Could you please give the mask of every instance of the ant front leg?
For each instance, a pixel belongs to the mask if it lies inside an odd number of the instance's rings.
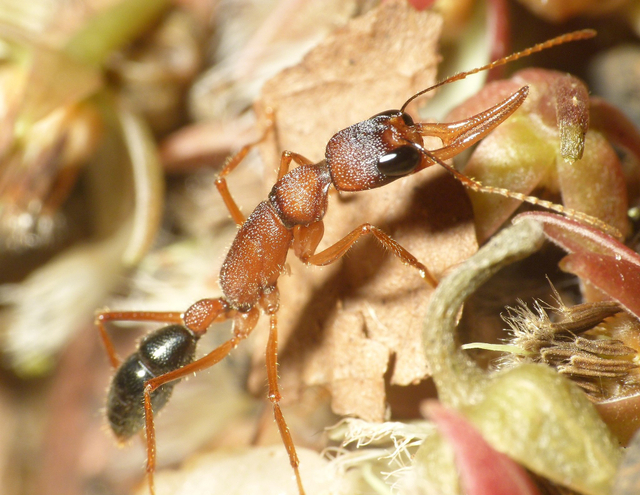
[[[413,255],[387,234],[380,229],[368,223],[363,224],[356,228],[336,243],[319,253],[314,252],[322,238],[323,226],[321,221],[305,227],[297,227],[294,233],[294,252],[303,262],[318,266],[329,265],[345,255],[358,239],[365,235],[370,234],[403,263],[417,269],[421,277],[433,287],[437,286],[438,282],[424,265],[416,259]]]
[[[289,171],[289,167],[292,160],[299,165],[309,165],[314,164],[310,160],[301,155],[297,153],[285,150],[282,154],[279,168],[278,173],[277,180],[279,180]]]
[[[261,136],[256,140],[243,146],[238,152],[228,158],[225,164],[215,180],[215,184],[223,200],[235,223],[240,226],[244,223],[245,218],[237,205],[230,192],[226,180],[226,176],[232,172],[243,160],[252,149],[263,141],[274,126],[273,115],[270,113],[266,128]]]

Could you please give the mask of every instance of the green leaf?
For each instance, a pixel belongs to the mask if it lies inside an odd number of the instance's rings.
[[[83,26],[69,41],[64,49],[67,54],[78,61],[93,65],[103,64],[108,54],[130,42],[136,37],[163,13],[169,4],[169,0],[122,0],[101,12],[87,21]]]

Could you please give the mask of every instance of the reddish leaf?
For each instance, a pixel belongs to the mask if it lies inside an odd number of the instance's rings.
[[[443,436],[448,440],[453,448],[464,492],[468,495],[539,495],[539,492],[525,471],[521,466],[504,454],[497,451],[490,446],[476,429],[462,416],[454,410],[443,406],[435,401],[431,401],[427,407],[428,415],[438,428]]]
[[[570,253],[561,263],[561,268],[576,275],[592,284],[625,307],[628,311],[640,317],[640,301],[637,296],[640,292],[640,256],[620,242],[597,229],[559,215],[537,212],[521,214],[518,218],[525,217],[533,218],[543,223],[544,231],[548,238]]]

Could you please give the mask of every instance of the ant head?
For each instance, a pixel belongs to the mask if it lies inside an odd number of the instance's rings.
[[[379,187],[421,169],[439,160],[423,148],[423,141],[410,116],[404,112],[408,105],[418,97],[448,83],[463,79],[470,75],[497,67],[542,50],[571,41],[590,38],[596,35],[594,30],[582,30],[560,36],[500,59],[478,68],[451,76],[432,86],[416,93],[407,100],[400,109],[383,112],[339,132],[332,137],[326,148],[326,162],[336,189],[343,191],[361,191]],[[483,133],[475,135],[473,139],[461,140],[466,148],[495,125],[483,126]],[[516,96],[522,102],[527,92],[523,87],[522,95]],[[520,104],[509,107],[514,110]],[[463,149],[456,145],[455,150]],[[493,123],[502,122],[503,118]]]
[[[326,149],[326,162],[331,174],[333,183],[338,191],[361,191],[379,187],[409,174],[419,168],[424,156],[412,143],[422,146],[422,138],[416,129],[412,118],[405,112],[398,110],[388,110],[340,131],[331,138]]]

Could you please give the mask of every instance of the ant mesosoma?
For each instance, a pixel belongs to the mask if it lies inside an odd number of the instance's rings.
[[[297,153],[286,151],[282,154],[277,180],[266,200],[260,203],[246,220],[228,190],[225,178],[260,140],[246,146],[228,160],[215,183],[233,219],[240,227],[219,273],[223,297],[198,300],[184,312],[107,311],[97,314],[96,322],[115,373],[108,393],[107,416],[113,432],[121,440],[128,439],[144,427],[146,431],[147,463],[150,491],[154,493],[153,475],[156,461],[156,450],[153,414],[165,405],[177,380],[215,365],[249,335],[256,325],[261,310],[270,317],[270,329],[266,351],[268,397],[272,404],[276,422],[293,469],[300,494],[304,494],[296,450],[279,404],[281,398],[277,375],[277,314],[279,303],[277,281],[284,268],[289,248],[307,265],[327,265],[337,261],[363,236],[370,234],[404,263],[415,268],[427,283],[436,286],[437,282],[425,266],[383,231],[368,223],[360,225],[343,238],[320,253],[315,253],[324,233],[323,218],[327,209],[329,188],[332,184],[337,191],[363,191],[379,187],[438,163],[471,190],[497,194],[546,207],[603,228],[609,227],[599,220],[552,203],[503,189],[484,186],[460,173],[444,161],[456,155],[481,139],[518,109],[528,95],[528,87],[523,87],[498,104],[466,120],[453,123],[417,123],[404,111],[414,99],[443,85],[557,45],[594,36],[594,31],[586,30],[563,35],[473,70],[452,76],[411,96],[398,110],[385,111],[340,131],[327,143],[325,159],[315,164]],[[158,321],[170,324],[143,337],[135,353],[121,363],[105,328],[106,321]],[[196,343],[211,325],[229,319],[233,320],[233,337],[204,356],[195,360]],[[424,149],[422,136],[434,136],[441,139],[443,147],[433,150]],[[288,172],[292,160],[299,166]]]

